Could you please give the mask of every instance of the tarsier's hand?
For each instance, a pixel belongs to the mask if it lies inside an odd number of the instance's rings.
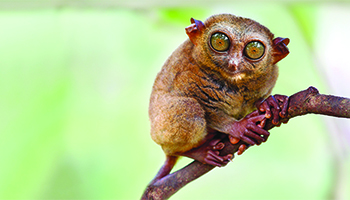
[[[265,117],[272,120],[272,124],[278,126],[282,125],[280,124],[282,123],[286,123],[288,122],[287,113],[288,108],[289,100],[288,96],[282,95],[278,95],[278,94],[273,96],[271,95],[266,99],[262,101],[256,103],[256,105],[260,114],[265,113]],[[263,121],[263,124],[265,124],[265,121]]]
[[[235,144],[240,140],[250,145],[259,145],[263,142],[265,142],[270,134],[269,132],[263,129],[264,125],[263,120],[265,119],[265,115],[263,114],[259,114],[259,112],[258,111],[254,111],[246,116],[246,117],[232,124],[232,128],[229,134],[230,143]],[[246,148],[246,145],[242,144],[239,148],[238,153],[239,155],[243,153],[243,152]]]

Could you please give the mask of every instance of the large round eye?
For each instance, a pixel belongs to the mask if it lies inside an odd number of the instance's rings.
[[[265,49],[264,45],[261,42],[257,41],[253,41],[249,43],[245,46],[244,52],[245,56],[251,59],[255,60],[261,58],[263,56]]]
[[[223,33],[219,32],[218,32],[216,33],[215,33],[211,36],[210,43],[213,48],[218,51],[224,51],[228,50],[228,49],[230,45],[230,41],[228,37],[228,36]]]

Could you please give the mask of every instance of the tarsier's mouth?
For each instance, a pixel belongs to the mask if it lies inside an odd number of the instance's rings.
[[[245,78],[249,72],[248,70],[231,70],[227,68],[225,68],[224,71],[224,77],[231,80],[241,80]]]
[[[229,67],[224,68],[224,71],[230,76],[237,76],[246,75],[251,73],[251,70],[244,68],[245,69],[233,67],[227,66]]]

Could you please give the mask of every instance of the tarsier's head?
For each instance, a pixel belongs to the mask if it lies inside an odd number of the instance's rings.
[[[186,28],[186,32],[194,46],[193,56],[200,65],[207,67],[218,72],[224,77],[233,81],[237,81],[247,79],[251,76],[254,76],[258,73],[262,75],[269,73],[277,62],[287,56],[289,52],[286,46],[289,42],[288,38],[274,38],[273,34],[265,27],[258,23],[250,19],[239,17],[229,14],[213,15],[204,22],[191,18],[191,25]]]

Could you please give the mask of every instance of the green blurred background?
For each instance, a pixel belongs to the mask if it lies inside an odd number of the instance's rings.
[[[349,84],[350,65],[348,61],[350,42],[350,4],[345,1],[296,1],[178,1],[136,0],[127,2],[109,1],[0,1],[0,164],[0,199],[139,199],[144,189],[164,161],[163,151],[149,137],[148,102],[154,78],[168,56],[187,37],[184,31],[191,17],[204,20],[211,14],[226,12],[251,18],[265,25],[277,36],[290,38],[290,55],[280,62],[280,76],[273,93],[289,95],[313,85],[322,93],[350,97]],[[224,168],[216,169],[188,185],[173,196],[172,199],[333,199],[350,199],[350,168],[349,155],[350,121],[314,115],[308,115],[291,120],[287,125],[271,130],[272,135],[267,143],[250,149]],[[182,158],[176,168],[180,168],[192,160]]]

